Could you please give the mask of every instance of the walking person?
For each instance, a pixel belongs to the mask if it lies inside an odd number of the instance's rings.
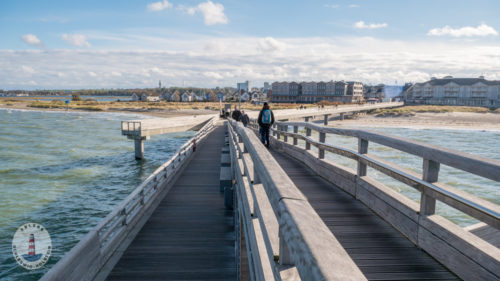
[[[249,122],[249,117],[245,112],[244,110],[241,111],[241,115],[240,119],[244,126],[245,127],[247,127]]]
[[[261,140],[263,144],[267,146],[268,148],[270,143],[269,140],[269,134],[270,128],[273,124],[275,122],[274,115],[269,106],[267,102],[265,102],[262,109],[259,114],[258,119],[258,123],[260,127],[259,130],[261,136]]]
[[[236,121],[240,121],[241,115],[241,113],[237,106],[235,106],[235,109],[232,114],[232,118]]]

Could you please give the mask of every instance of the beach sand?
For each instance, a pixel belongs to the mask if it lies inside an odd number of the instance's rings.
[[[404,116],[406,115],[378,117],[370,114],[358,116],[353,119],[337,120],[329,120],[329,126],[342,127],[342,126],[369,127],[391,127],[414,128],[428,129],[437,128],[465,129],[474,130],[500,130],[500,114],[494,113],[449,112],[447,113],[426,113],[416,113],[412,116]],[[164,118],[193,115],[212,114],[217,114],[218,112],[213,110],[199,109],[157,109],[123,108],[116,109],[110,108],[99,112],[125,113],[138,114]],[[17,102],[10,105],[0,104],[0,108],[31,110],[42,111],[46,110],[53,111],[66,111],[66,109],[54,108],[49,109],[28,107],[28,102],[24,103]],[[78,112],[85,112],[85,110],[75,109],[69,109],[69,111]]]
[[[377,117],[373,115],[369,115],[359,116],[354,119],[347,119],[342,121],[338,120],[333,120],[329,122],[329,126],[349,126],[372,127],[390,127],[413,128],[429,129],[438,128],[481,130],[500,130],[500,114],[490,113],[451,112],[447,113],[417,113],[413,116],[381,117]]]

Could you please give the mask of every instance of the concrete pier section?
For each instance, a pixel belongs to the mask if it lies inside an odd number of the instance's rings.
[[[121,121],[121,127],[122,135],[124,135],[128,138],[134,140],[135,144],[135,159],[144,159],[144,141],[150,138],[150,136],[161,134],[191,130],[198,130],[204,126],[210,119],[216,116],[215,114],[208,114],[204,115],[185,116],[166,118],[156,118],[139,120]]]

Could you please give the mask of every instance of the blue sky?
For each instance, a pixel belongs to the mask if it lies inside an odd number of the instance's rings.
[[[19,1],[0,1],[0,89],[55,89],[153,87],[160,79],[165,86],[234,86],[237,81],[252,80],[254,85],[260,85],[265,81],[358,80],[368,84],[415,82],[446,75],[469,77],[484,75],[489,79],[500,79],[500,15],[500,1],[490,0],[461,1],[441,0],[377,1],[367,0],[323,1],[164,1]]]

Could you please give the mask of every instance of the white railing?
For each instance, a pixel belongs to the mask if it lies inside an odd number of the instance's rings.
[[[250,271],[252,280],[367,280],[316,212],[269,152],[262,144],[252,130],[245,128],[239,122],[229,121],[231,125],[228,125],[231,157],[236,196],[237,208],[245,234]]]
[[[140,135],[141,127],[141,122],[135,121],[121,121],[122,136],[123,135]]]
[[[321,176],[345,190],[363,202],[416,244],[428,252],[462,278],[488,280],[492,278],[499,278],[500,258],[500,250],[488,242],[468,232],[457,225],[435,214],[436,201],[442,202],[488,225],[493,233],[500,235],[500,206],[489,201],[477,197],[438,181],[439,169],[442,164],[482,177],[495,181],[500,182],[500,161],[477,156],[406,139],[365,130],[342,129],[322,126],[306,122],[277,122],[274,126],[272,142],[278,149],[282,149],[290,155],[300,160],[317,172]],[[380,159],[368,153],[369,141],[399,150],[422,158],[423,173],[419,174]],[[367,172],[367,166],[377,170],[421,192],[420,205],[370,177]],[[325,143],[327,134],[332,134],[358,138],[358,147],[357,151]],[[325,159],[325,151],[357,161],[357,172]],[[255,130],[258,126],[253,119],[250,126]],[[319,139],[313,139],[312,132],[316,132]],[[304,147],[298,145],[298,139],[305,143]],[[317,153],[311,151],[311,146],[317,147]],[[301,135],[298,130],[306,132]]]
[[[195,151],[197,143],[201,142],[213,129],[218,118],[212,118],[190,139],[184,143],[168,161],[163,164],[117,206],[95,227],[85,236],[55,265],[40,279],[44,281],[53,280],[93,280],[106,264],[110,258],[123,244],[127,238],[131,242],[168,191],[168,186],[180,173],[185,166],[190,155]]]

